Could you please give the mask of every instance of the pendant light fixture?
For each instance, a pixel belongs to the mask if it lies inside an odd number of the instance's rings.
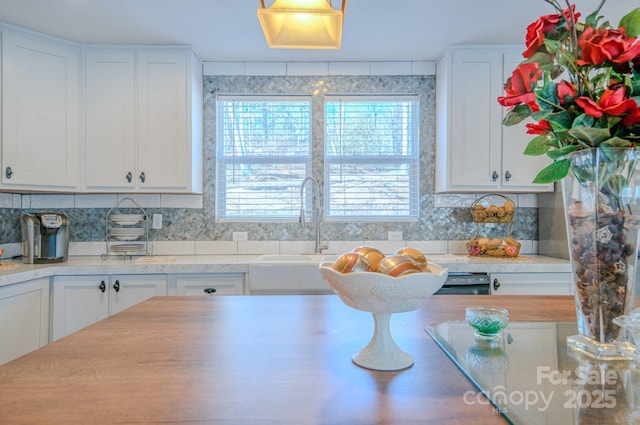
[[[275,0],[269,9],[265,7],[265,0],[260,0],[262,8],[258,9],[257,14],[269,48],[310,49],[339,49],[341,44],[343,21],[347,0],[342,0],[342,10],[333,9],[331,0]]]

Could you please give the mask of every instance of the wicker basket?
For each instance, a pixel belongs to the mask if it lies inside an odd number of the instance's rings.
[[[479,223],[511,223],[515,212],[515,204],[509,197],[499,194],[489,194],[481,197],[475,200],[470,209],[474,222]],[[504,200],[504,204],[500,206],[494,205],[486,205],[486,199],[495,196],[502,197]]]
[[[515,213],[515,205],[509,197],[501,194],[488,194],[475,200],[470,209],[471,214],[476,225],[476,232],[473,238],[466,243],[469,256],[510,257],[517,257],[519,254],[521,243],[515,239],[511,237],[510,227]],[[499,223],[507,225],[506,236],[494,238],[480,237],[480,224]],[[496,196],[504,199],[503,205],[489,204],[488,199]]]
[[[517,257],[519,254],[521,243],[515,239],[510,237],[504,239],[498,238],[491,239],[487,238],[475,238],[468,241],[466,245],[467,246],[467,250],[470,256],[510,257]]]

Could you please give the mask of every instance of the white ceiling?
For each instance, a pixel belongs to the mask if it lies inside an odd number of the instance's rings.
[[[260,0],[0,0],[0,21],[80,43],[135,44],[191,44],[203,61],[380,61],[435,60],[447,44],[524,43],[526,26],[541,15],[554,13],[552,7],[543,0],[350,0],[347,5],[341,51],[268,49],[255,13],[260,6]],[[631,9],[629,0],[611,0],[604,5],[602,12],[614,24]],[[577,0],[577,9],[586,17],[600,0]],[[333,0],[334,9],[340,7],[340,0]],[[266,0],[267,7],[273,1]]]

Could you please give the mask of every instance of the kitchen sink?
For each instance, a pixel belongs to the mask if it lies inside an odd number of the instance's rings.
[[[335,255],[315,254],[273,254],[269,255],[263,255],[259,257],[254,260],[256,262],[313,262],[320,263],[324,261],[334,261],[339,256]]]
[[[250,295],[269,294],[285,294],[334,294],[331,289],[321,276],[319,269],[319,264],[325,261],[332,261],[336,259],[337,255],[311,254],[285,254],[279,255],[262,255],[249,263],[248,287]]]

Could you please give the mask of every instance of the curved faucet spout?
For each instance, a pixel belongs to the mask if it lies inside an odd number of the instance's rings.
[[[320,246],[320,196],[319,185],[316,179],[312,177],[308,177],[303,180],[300,189],[300,195],[301,207],[299,221],[302,228],[306,226],[305,210],[304,191],[307,182],[312,182],[312,196],[314,199],[314,206],[312,211],[315,227],[315,249],[314,253],[321,253],[321,250],[325,248]]]

